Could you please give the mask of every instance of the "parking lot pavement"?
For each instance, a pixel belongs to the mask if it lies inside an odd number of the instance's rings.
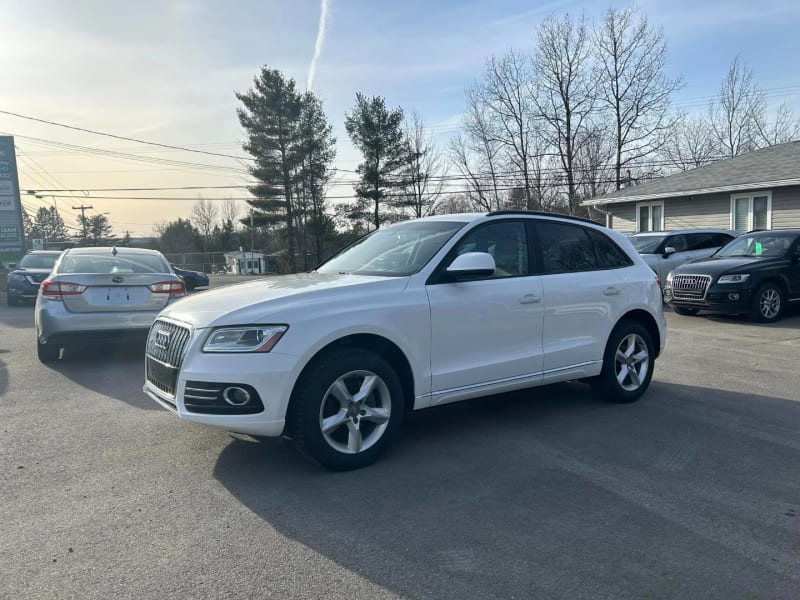
[[[766,327],[739,319],[669,316],[669,340],[650,391],[634,405],[607,405],[593,400],[586,385],[573,383],[458,404],[412,415],[394,449],[375,466],[349,473],[330,473],[302,459],[287,442],[258,440],[184,423],[158,408],[142,394],[142,347],[104,348],[70,355],[49,367],[36,361],[30,307],[0,310],[0,598],[391,598],[620,598],[629,597],[796,598],[800,583],[800,396],[796,373],[800,351],[800,314]]]

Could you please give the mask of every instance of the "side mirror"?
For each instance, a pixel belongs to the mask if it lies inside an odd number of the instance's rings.
[[[668,246],[664,248],[663,253],[663,257],[666,258],[672,254],[676,253],[677,249],[671,246]]]
[[[494,259],[490,254],[482,252],[469,252],[456,257],[446,270],[449,277],[454,280],[491,277],[495,272],[496,265]]]
[[[9,269],[11,269],[12,270],[17,268],[17,263],[9,263]]]

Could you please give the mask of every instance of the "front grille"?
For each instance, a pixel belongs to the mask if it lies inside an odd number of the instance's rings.
[[[191,329],[169,322],[161,320],[156,320],[150,330],[147,341],[146,350],[146,355],[167,366],[179,369],[181,366],[185,350],[191,334]]]
[[[674,275],[671,284],[673,298],[677,300],[696,301],[703,301],[711,282],[711,277],[706,275],[685,274],[687,275]]]
[[[152,326],[148,335],[146,347],[146,377],[148,382],[162,392],[171,397],[175,397],[175,387],[177,380],[177,375],[181,367],[186,347],[191,335],[191,329],[163,320],[156,320]]]

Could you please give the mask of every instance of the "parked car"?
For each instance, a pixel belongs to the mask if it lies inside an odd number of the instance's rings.
[[[695,315],[701,310],[733,314],[748,314],[754,321],[771,322],[779,320],[788,302],[800,302],[800,229],[755,232],[741,236],[720,250],[713,257],[692,262],[679,267],[669,274],[665,282],[664,297],[676,313],[684,315]]]
[[[64,250],[49,277],[41,283],[35,306],[35,323],[38,358],[44,362],[58,359],[61,347],[74,347],[92,343],[144,339],[158,313],[175,300],[186,295],[183,281],[173,273],[169,264],[161,253],[153,250],[130,248],[95,247]]]
[[[22,257],[19,264],[14,263],[8,264],[11,270],[7,275],[7,306],[15,306],[27,300],[35,301],[40,284],[49,274],[62,251],[31,251]]]
[[[184,282],[187,292],[193,291],[197,288],[207,288],[209,285],[209,279],[208,275],[202,272],[180,268],[172,264],[172,271],[181,278]]]
[[[669,272],[684,263],[694,259],[708,257],[738,236],[738,232],[721,229],[694,229],[690,230],[650,232],[633,234],[629,236],[631,242],[647,263],[657,273],[662,286]]]
[[[661,293],[654,274],[623,235],[582,219],[527,212],[505,211],[496,213],[429,217],[382,228],[364,237],[310,273],[280,276],[221,288],[190,297],[164,310],[152,326],[146,347],[145,392],[163,407],[187,420],[254,435],[291,437],[305,453],[333,469],[352,469],[371,463],[390,444],[407,412],[475,397],[574,379],[587,379],[598,393],[612,402],[632,402],[646,391],[666,336]]]

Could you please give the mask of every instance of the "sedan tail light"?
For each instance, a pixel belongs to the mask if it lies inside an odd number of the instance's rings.
[[[69,296],[80,295],[86,290],[86,286],[71,282],[61,281],[46,280],[41,283],[41,293],[43,297],[53,300],[62,300],[63,296]]]
[[[155,283],[148,286],[151,292],[156,293],[164,293],[168,294],[172,297],[180,297],[184,296],[186,292],[184,283],[181,279],[180,281],[167,281]]]

